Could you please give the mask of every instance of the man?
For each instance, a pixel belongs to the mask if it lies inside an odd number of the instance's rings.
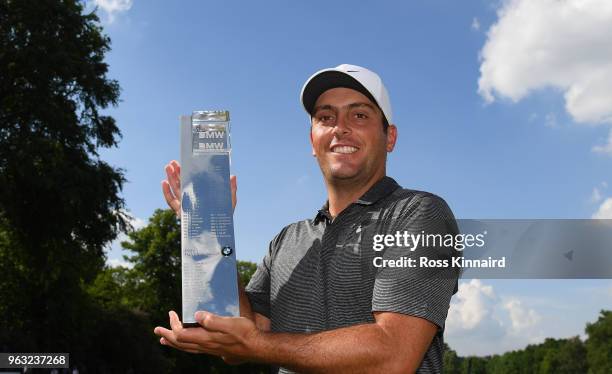
[[[159,327],[154,330],[162,343],[189,352],[219,355],[230,364],[248,361],[267,363],[280,368],[278,372],[347,373],[378,373],[441,372],[443,345],[442,334],[451,296],[456,291],[457,272],[441,274],[417,269],[373,266],[374,257],[380,256],[385,260],[397,260],[405,255],[414,257],[418,251],[406,251],[399,242],[402,233],[457,233],[457,227],[451,211],[442,199],[429,193],[403,189],[392,179],[386,176],[386,157],[396,144],[398,130],[392,123],[391,107],[387,91],[378,75],[360,66],[341,65],[336,68],[321,70],[308,79],[302,90],[301,100],[311,119],[310,139],[313,155],[320,164],[329,199],[314,218],[287,225],[272,241],[268,252],[245,290],[241,288],[241,317],[220,317],[204,311],[196,313],[196,319],[203,328],[183,328],[175,312],[170,313],[171,330]],[[175,211],[180,211],[178,176],[181,167],[174,161],[166,167],[169,179],[162,182],[165,198]],[[387,241],[385,251],[373,250],[375,240],[393,234],[399,243]],[[449,258],[454,254],[442,248],[427,248],[430,258]],[[231,188],[236,189],[234,177]]]

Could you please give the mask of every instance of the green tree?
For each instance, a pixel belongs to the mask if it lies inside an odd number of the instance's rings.
[[[569,374],[576,373],[584,373],[587,371],[586,352],[583,342],[577,336],[569,339],[546,339],[545,343],[539,347],[545,352],[539,366],[539,372],[543,374],[548,373],[565,373]]]
[[[71,352],[71,362],[80,363],[93,355],[96,340],[86,332],[92,317],[85,312],[92,306],[83,286],[91,283],[104,264],[104,246],[127,226],[123,213],[124,202],[119,195],[124,181],[123,172],[100,160],[98,149],[116,146],[120,133],[112,117],[103,115],[98,111],[118,102],[120,85],[107,77],[108,66],[103,60],[111,42],[102,32],[95,14],[84,14],[82,3],[74,0],[52,1],[0,0],[0,230],[3,279],[0,283],[0,298],[3,312],[0,321],[0,350],[33,352],[58,351]]]
[[[180,225],[172,211],[158,209],[153,214],[145,227],[129,234],[129,240],[122,243],[123,247],[133,253],[125,258],[134,265],[132,269],[114,271],[108,279],[114,280],[115,286],[109,285],[97,289],[97,299],[111,303],[122,302],[126,306],[143,314],[150,322],[148,335],[152,335],[153,328],[159,325],[168,327],[168,310],[180,311],[181,301]],[[224,363],[218,358],[206,355],[196,355],[184,353],[168,347],[162,347],[162,351],[173,372],[230,373],[264,373],[268,371],[265,366],[248,364],[232,367]],[[241,280],[247,283],[256,268],[255,264],[243,261],[238,261],[238,270]]]
[[[514,351],[508,352],[500,356],[499,362],[495,372],[498,373],[512,373],[531,372],[535,372],[535,369],[533,369],[526,358],[530,355],[524,350]]]
[[[129,240],[121,243],[124,248],[133,253],[125,258],[134,265],[131,276],[136,279],[133,286],[138,298],[133,300],[133,307],[146,312],[151,317],[151,321],[156,324],[166,324],[168,320],[168,311],[172,310],[179,311],[181,304],[181,282],[180,225],[172,211],[157,209],[149,219],[148,225],[129,234]]]
[[[487,373],[486,366],[487,362],[487,358],[478,357],[474,356],[469,356],[461,360],[461,373],[466,374],[483,374]]]
[[[566,339],[560,348],[559,353],[560,358],[559,361],[559,365],[557,373],[583,373],[587,372],[588,368],[585,343],[577,336],[572,338]]]
[[[503,353],[505,354],[483,357],[457,357],[454,351],[445,345],[444,363],[446,372],[505,374],[516,373],[539,373],[543,374],[556,373],[612,373],[612,311],[606,311],[602,310],[599,319],[594,323],[587,323],[586,330],[589,337],[586,342],[582,342],[578,336],[566,339],[547,338],[543,343],[529,345],[524,349]],[[456,369],[459,362],[460,370]]]
[[[585,331],[588,335],[586,343],[587,357],[590,373],[612,373],[612,311],[608,311],[602,310],[598,319],[596,322],[587,324]]]
[[[130,372],[162,373],[171,371],[171,363],[163,353],[158,340],[152,332],[151,323],[147,314],[133,308],[133,301],[137,299],[134,286],[136,281],[131,270],[123,267],[106,267],[99,273],[94,281],[86,288],[93,301],[91,308],[96,314],[87,331],[97,339],[94,359],[89,362],[89,366],[94,368],[99,372],[115,373]]]
[[[237,264],[237,268],[241,283],[245,286],[248,284],[251,278],[255,272],[258,266],[254,263],[246,261],[238,261]]]
[[[461,374],[461,361],[456,352],[449,347],[445,342],[444,347],[443,364],[444,372],[448,374]]]

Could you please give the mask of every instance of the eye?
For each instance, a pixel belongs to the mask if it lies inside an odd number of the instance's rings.
[[[327,113],[319,113],[321,114],[317,114],[316,118],[317,122],[318,122],[323,125],[333,125],[333,124],[335,121],[335,117],[333,114]]]
[[[354,110],[351,115],[354,121],[356,121],[361,122],[366,121],[369,119],[369,115],[366,111],[360,110]]]

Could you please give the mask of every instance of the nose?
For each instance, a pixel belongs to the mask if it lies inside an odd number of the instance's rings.
[[[341,136],[349,134],[351,131],[348,121],[348,120],[345,115],[339,115],[336,120],[336,124],[334,127],[334,135],[337,137],[341,137]]]

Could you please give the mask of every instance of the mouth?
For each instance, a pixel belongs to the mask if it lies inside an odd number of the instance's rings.
[[[331,149],[332,153],[345,154],[351,154],[360,149],[354,146],[344,145],[335,145],[331,147]]]

